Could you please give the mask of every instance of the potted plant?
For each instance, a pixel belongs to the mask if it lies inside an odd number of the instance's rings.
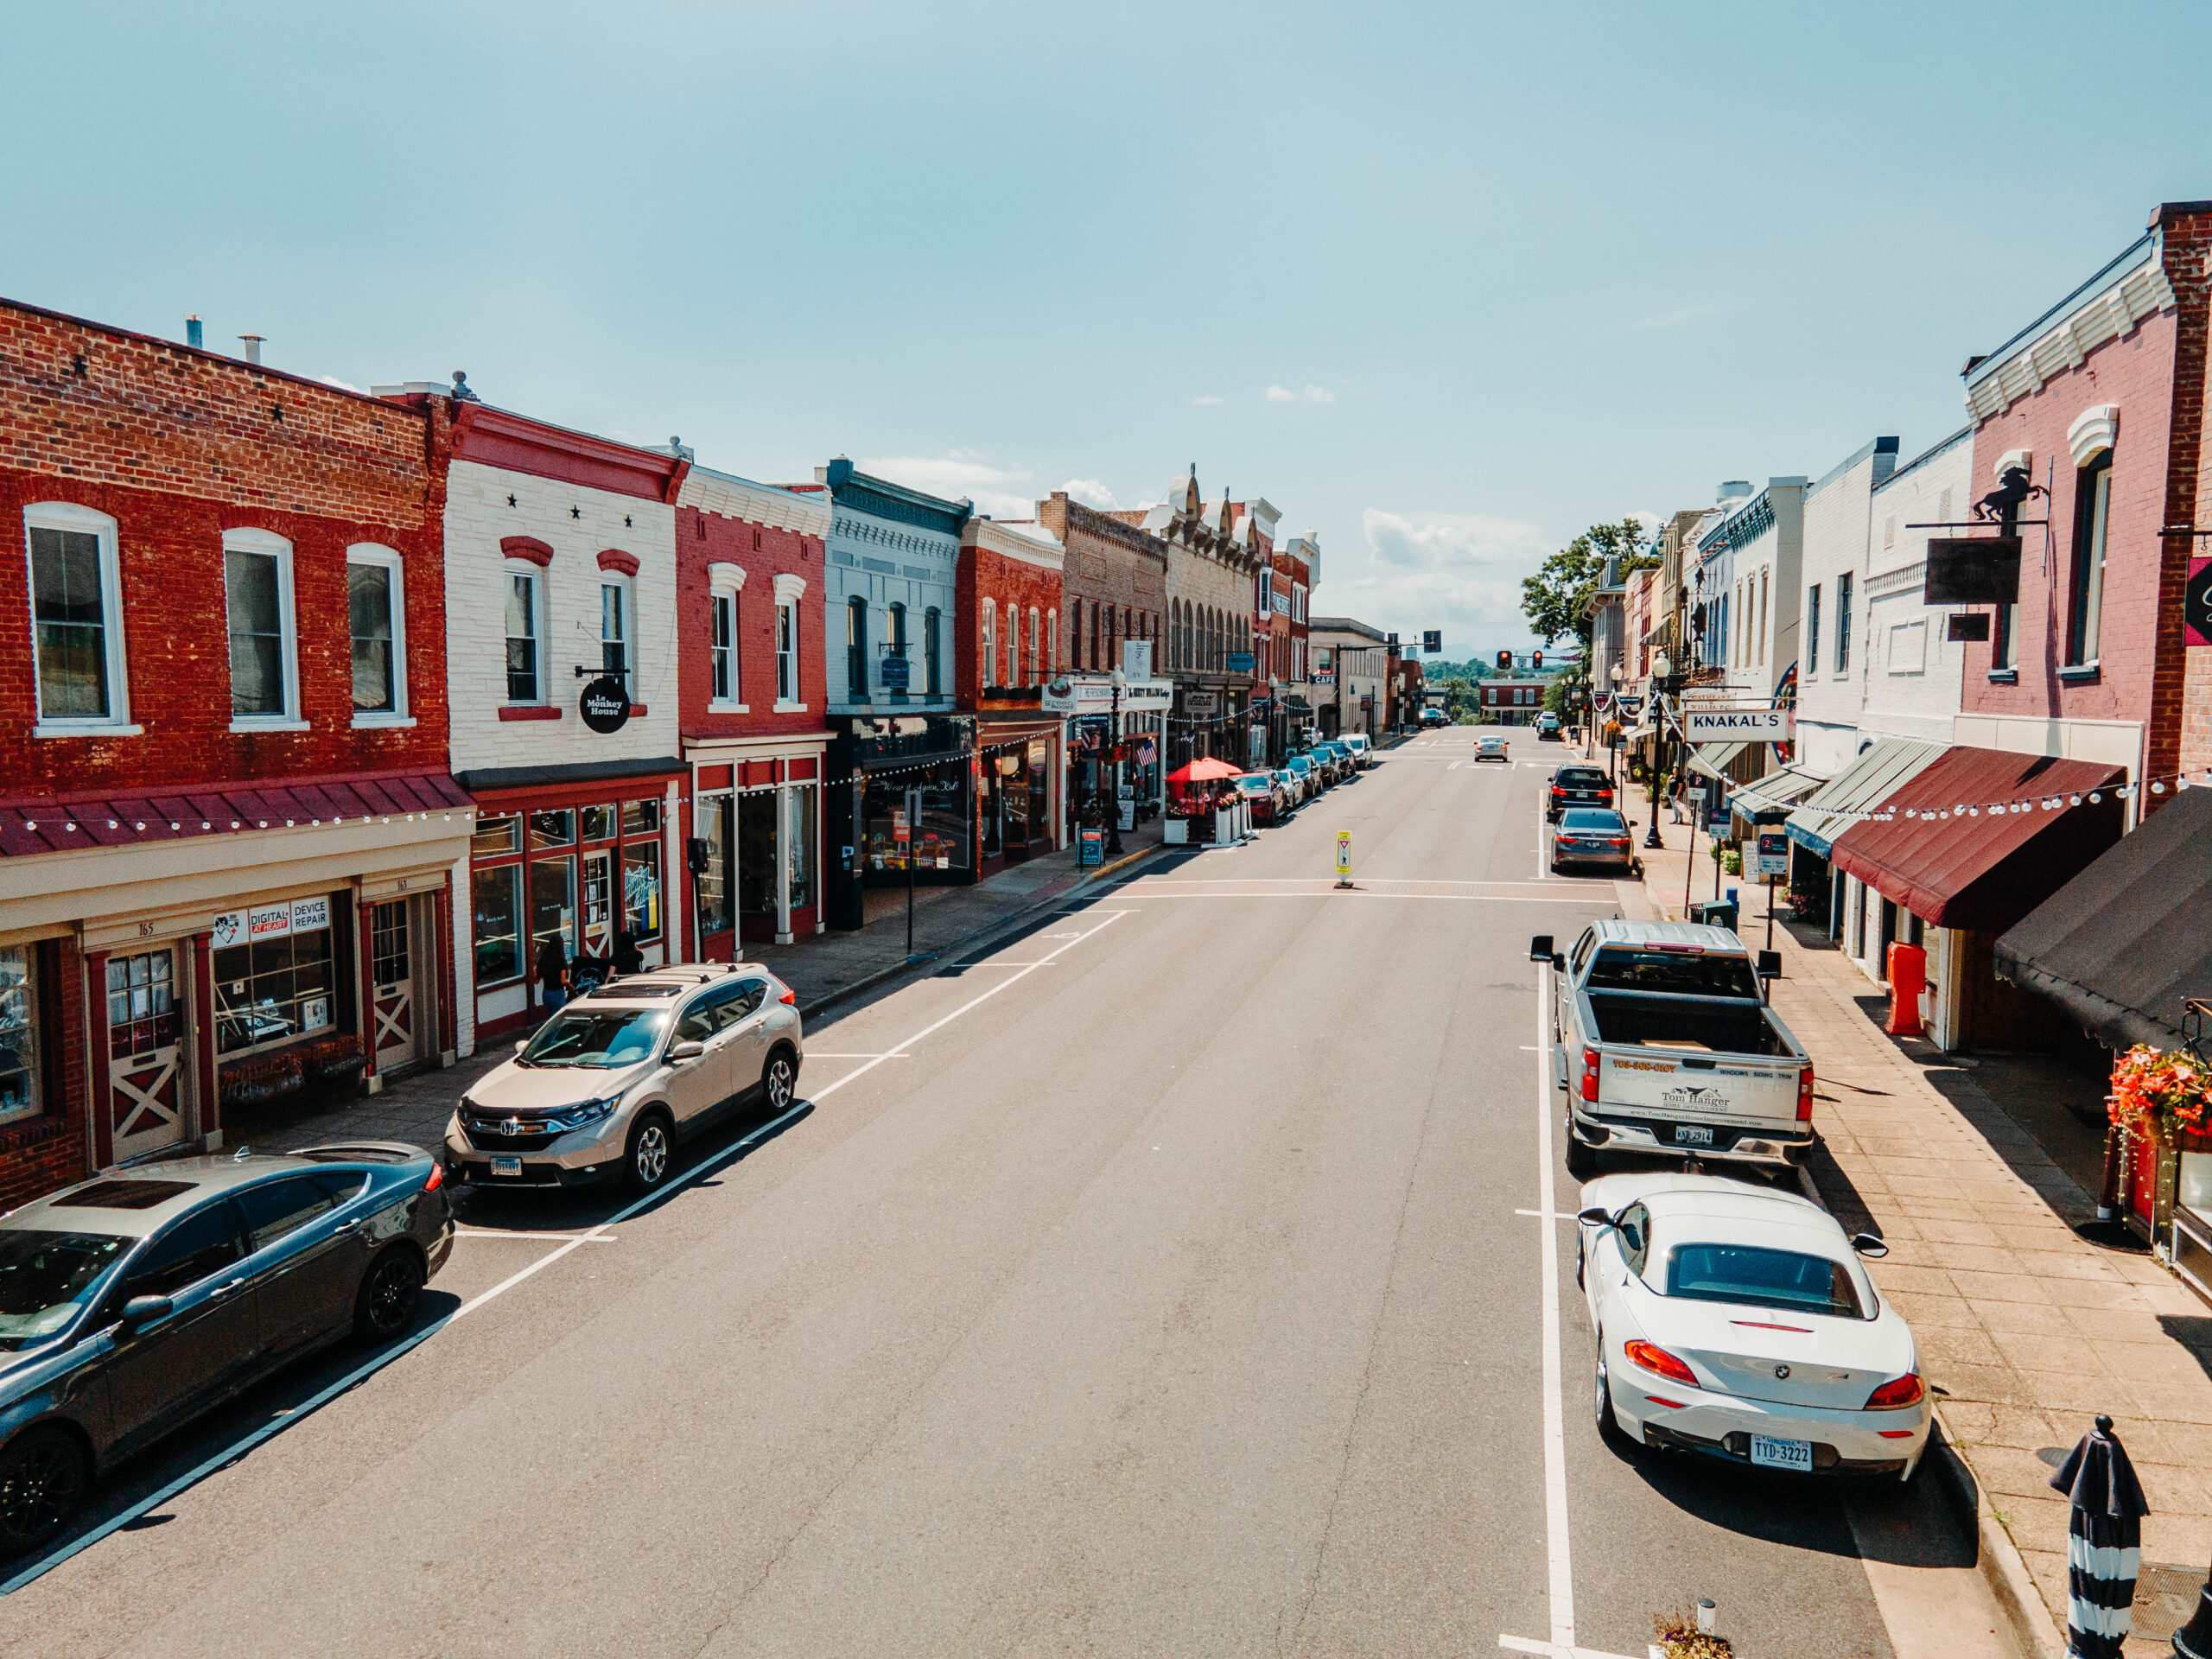
[[[2119,1057],[2114,1065],[2107,1104],[2111,1122],[2129,1133],[2148,1138],[2162,1148],[2172,1149],[2183,1136],[2202,1132],[2212,1126],[2212,1072],[2190,1056],[2139,1044]]]

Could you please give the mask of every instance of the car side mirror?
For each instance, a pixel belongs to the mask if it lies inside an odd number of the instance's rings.
[[[174,1310],[173,1300],[165,1296],[142,1295],[130,1298],[124,1305],[119,1316],[119,1322],[124,1333],[133,1332],[140,1326],[157,1321],[168,1316]]]
[[[1771,980],[1783,976],[1782,956],[1778,950],[1763,950],[1757,953],[1756,973],[1762,981]]]
[[[1853,1249],[1861,1255],[1872,1258],[1885,1257],[1890,1252],[1890,1248],[1885,1241],[1872,1234],[1862,1232],[1853,1236],[1851,1241]]]
[[[1554,936],[1540,935],[1532,937],[1529,950],[1529,959],[1533,962],[1550,962],[1554,960]]]
[[[1614,1223],[1611,1213],[1602,1207],[1594,1206],[1580,1211],[1576,1218],[1579,1224],[1599,1226],[1611,1226]]]
[[[683,1040],[672,1044],[667,1052],[667,1059],[671,1063],[679,1063],[696,1058],[702,1056],[705,1051],[703,1043],[695,1040]]]
[[[526,1039],[515,1042],[514,1052],[518,1054],[524,1052],[527,1047],[530,1039]]]

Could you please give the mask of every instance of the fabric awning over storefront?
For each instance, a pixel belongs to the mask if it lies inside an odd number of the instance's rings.
[[[2049,996],[2077,1017],[2089,1033],[2115,1050],[2144,1042],[2165,1049],[2179,1046],[2184,999],[2212,993],[2212,791],[2193,788],[2162,807],[1995,942],[1994,957],[1998,973]]]
[[[1788,820],[1788,836],[1821,857],[1829,857],[1833,842],[1858,818],[1855,815],[1873,810],[1901,783],[1910,779],[1944,753],[1946,745],[1902,739],[1885,739],[1873,744],[1823,786],[1806,798]]]
[[[1955,746],[1890,792],[1880,804],[1885,819],[1855,823],[1837,835],[1829,855],[1839,867],[1928,923],[1947,928],[1998,931],[2010,927],[2084,869],[2121,835],[2121,804],[2111,791],[2126,779],[2125,769],[2101,763]],[[2092,791],[2103,792],[2101,803],[2069,804]]]
[[[1688,763],[1692,770],[1704,776],[1726,782],[1729,780],[1726,769],[1750,745],[1741,742],[1697,746],[1689,751]]]
[[[1732,791],[1728,800],[1732,812],[1753,819],[1758,813],[1790,808],[1822,786],[1828,779],[1798,766],[1787,766]]]

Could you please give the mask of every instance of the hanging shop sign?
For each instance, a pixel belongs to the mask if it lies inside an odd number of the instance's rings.
[[[1794,708],[1741,708],[1693,707],[1683,709],[1681,722],[1684,737],[1692,745],[1724,742],[1785,743],[1794,741]]]
[[[2212,556],[2192,558],[2183,592],[2183,611],[2186,644],[2195,646],[2212,646]]]
[[[911,661],[904,656],[884,657],[880,664],[880,683],[887,691],[905,692],[910,689]]]
[[[320,896],[218,914],[213,918],[211,944],[216,950],[262,940],[327,929],[330,924],[328,897]]]
[[[1040,708],[1046,715],[1108,717],[1116,707],[1114,688],[1108,676],[1060,674],[1040,688]],[[1157,680],[1126,680],[1120,690],[1119,708],[1122,714],[1160,712],[1173,707],[1173,682]]]
[[[1927,544],[1927,569],[1923,592],[1923,605],[2012,604],[2018,601],[2022,538],[2013,536],[1929,539]]]
[[[1231,673],[1249,673],[1255,671],[1256,664],[1256,657],[1253,652],[1234,652],[1227,654],[1225,669]]]
[[[626,691],[620,681],[604,676],[588,683],[579,696],[579,713],[587,728],[598,734],[610,734],[621,729],[629,720],[631,706]]]
[[[1630,694],[1618,694],[1614,700],[1619,717],[1624,721],[1634,721],[1641,715],[1643,706],[1643,699],[1641,695]]]
[[[1214,716],[1219,710],[1219,696],[1217,692],[1192,690],[1185,695],[1185,712],[1193,718]]]

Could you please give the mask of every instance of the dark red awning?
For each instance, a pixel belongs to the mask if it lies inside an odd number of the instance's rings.
[[[1834,839],[1831,861],[1930,925],[1999,932],[2017,923],[2120,838],[2123,810],[2113,790],[2126,780],[2126,769],[2105,764],[1955,746],[1897,788],[1878,808],[1886,819],[1853,823]]]
[[[0,800],[0,855],[21,856],[95,847],[116,847],[265,830],[306,827],[470,808],[474,803],[450,775],[441,772],[404,772],[276,782],[245,781]]]

